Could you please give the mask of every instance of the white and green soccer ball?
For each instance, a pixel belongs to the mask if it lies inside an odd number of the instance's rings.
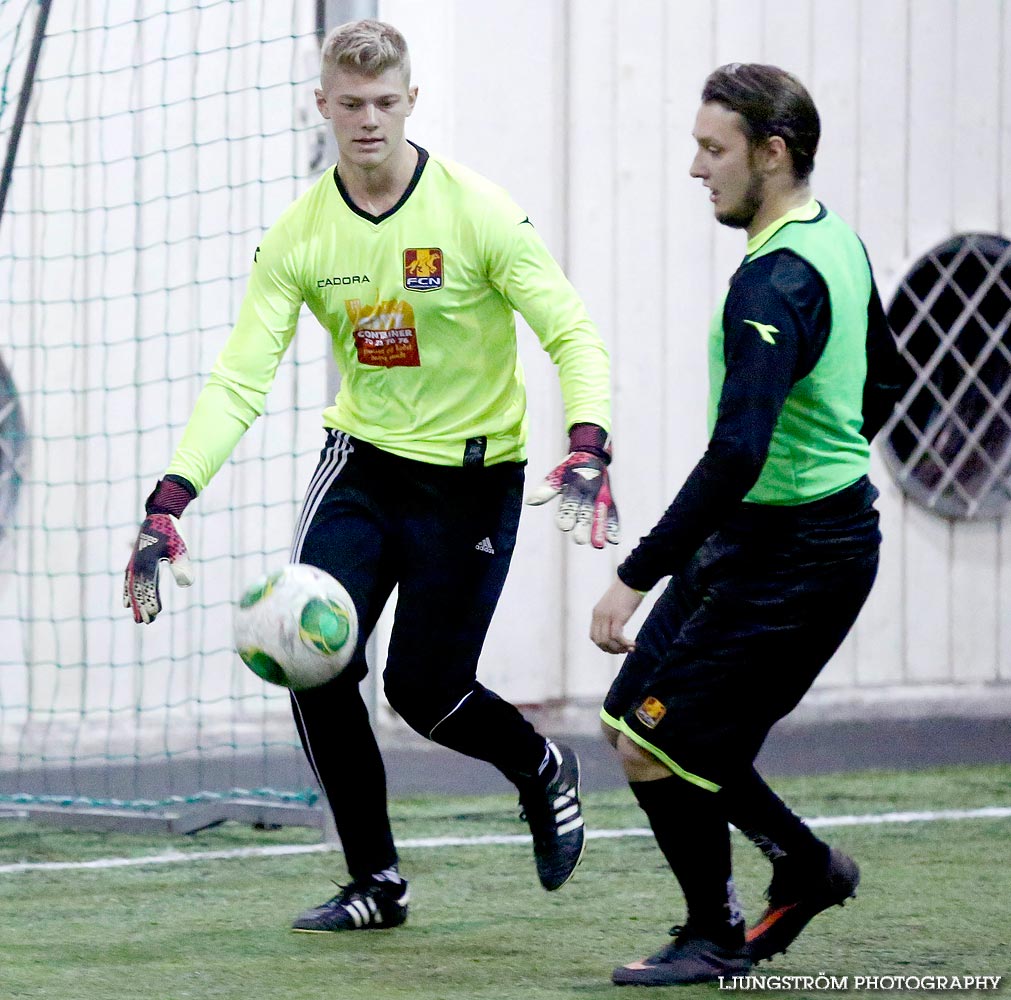
[[[357,643],[358,621],[354,604],[344,587],[332,576],[315,567],[304,564],[290,564],[258,581],[248,588],[239,601],[234,613],[234,642],[239,655],[251,670],[267,682],[298,691],[320,686],[338,676],[351,659]]]

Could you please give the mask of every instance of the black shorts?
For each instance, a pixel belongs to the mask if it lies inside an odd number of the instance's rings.
[[[601,717],[689,781],[714,791],[754,760],[771,727],[797,705],[851,628],[874,582],[880,543],[875,487],[865,478],[828,498],[788,509],[743,503],[739,514],[706,541],[682,573],[673,577],[646,619],[605,700]]]

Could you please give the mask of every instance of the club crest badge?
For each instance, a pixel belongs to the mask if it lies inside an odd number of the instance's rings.
[[[409,290],[424,292],[438,290],[443,286],[443,252],[437,248],[413,248],[404,250],[404,287]]]
[[[667,710],[665,704],[650,695],[642,703],[636,711],[636,716],[641,723],[648,728],[653,729],[656,727],[665,715]]]

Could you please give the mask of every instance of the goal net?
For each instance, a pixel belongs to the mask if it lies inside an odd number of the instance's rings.
[[[0,804],[72,803],[145,809],[218,795],[311,802],[310,776],[296,767],[278,784],[274,757],[295,759],[295,739],[286,692],[268,688],[241,664],[231,647],[231,603],[257,574],[284,562],[304,487],[322,442],[320,415],[327,393],[326,337],[310,320],[295,338],[268,402],[268,415],[247,434],[234,456],[183,519],[184,534],[199,562],[197,583],[183,592],[163,573],[164,614],[151,626],[137,626],[122,605],[122,577],[146,497],[162,472],[236,314],[258,237],[324,165],[323,124],[312,103],[318,64],[317,4],[303,0],[84,0],[52,3],[36,66],[30,59],[45,1],[11,0],[0,6],[0,152],[13,151],[0,227]]]

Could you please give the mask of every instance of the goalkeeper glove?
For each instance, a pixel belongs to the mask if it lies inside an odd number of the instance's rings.
[[[570,431],[569,454],[526,498],[527,504],[540,505],[560,494],[561,498],[556,518],[557,526],[564,531],[572,531],[573,539],[577,544],[591,543],[595,548],[602,549],[606,543],[617,544],[620,537],[618,513],[612,497],[607,467],[611,460],[611,451],[608,436],[602,428],[593,424],[575,424]]]
[[[146,502],[146,517],[142,523],[125,574],[123,596],[124,607],[132,608],[135,623],[151,623],[162,608],[159,593],[159,570],[162,561],[167,561],[178,585],[186,587],[193,583],[194,574],[185,543],[178,529],[178,518],[196,493],[191,484],[181,477],[173,476],[160,480]]]

